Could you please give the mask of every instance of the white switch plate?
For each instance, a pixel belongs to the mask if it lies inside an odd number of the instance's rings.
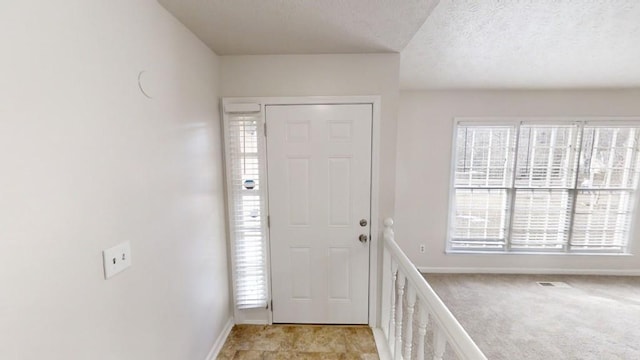
[[[131,251],[130,242],[128,241],[110,248],[103,251],[103,258],[105,280],[109,278],[131,266]]]

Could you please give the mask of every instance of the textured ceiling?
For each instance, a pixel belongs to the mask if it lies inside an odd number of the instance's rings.
[[[608,88],[640,87],[640,0],[441,0],[437,7],[438,0],[157,0],[163,5],[219,55],[351,53],[401,52],[401,88],[406,89],[469,89]]]
[[[403,89],[474,88],[589,88],[640,87],[640,0],[442,0],[402,53],[401,62],[401,85]]]
[[[347,53],[398,52],[402,50],[424,22],[435,4],[434,0],[247,0],[157,0],[219,55],[282,54]]]

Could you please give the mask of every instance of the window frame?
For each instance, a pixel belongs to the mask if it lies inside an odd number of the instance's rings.
[[[629,220],[630,224],[627,235],[626,244],[619,251],[586,249],[572,249],[574,219],[576,214],[576,200],[579,193],[586,190],[579,188],[579,164],[583,147],[583,130],[585,126],[592,127],[631,127],[640,128],[640,117],[454,117],[452,123],[452,136],[450,164],[449,198],[447,218],[447,227],[445,243],[445,254],[528,254],[551,255],[602,255],[627,256],[632,255],[637,246],[637,226],[638,210],[640,203],[640,180],[632,190]],[[512,249],[513,224],[515,205],[515,195],[518,188],[515,184],[517,171],[518,147],[520,128],[523,124],[527,125],[544,126],[578,124],[577,133],[574,137],[580,139],[577,143],[578,147],[573,155],[578,164],[571,170],[577,170],[574,175],[572,187],[566,189],[573,204],[568,210],[570,223],[566,240],[560,249]],[[455,226],[456,218],[456,175],[458,148],[458,127],[465,126],[505,126],[512,127],[514,131],[513,140],[509,145],[511,149],[510,159],[511,183],[510,187],[503,188],[507,191],[507,205],[505,212],[507,225],[505,229],[505,243],[501,248],[487,249],[477,248],[461,249],[452,247],[453,236],[456,230]],[[640,162],[640,143],[637,146],[634,160]],[[541,187],[540,190],[550,190],[552,187]],[[606,191],[611,189],[596,189],[591,190]],[[488,189],[491,187],[479,187],[476,189]],[[615,189],[622,192],[625,188]],[[565,188],[557,188],[557,190],[565,190]],[[504,189],[500,187],[495,189]]]
[[[232,282],[234,315],[238,322],[244,322],[251,312],[260,312],[267,308],[271,298],[269,243],[268,218],[268,180],[266,168],[266,143],[264,135],[264,111],[263,104],[256,102],[246,102],[223,102],[221,108],[221,115],[223,146],[223,152],[225,168],[225,186],[227,218],[227,228],[229,239],[229,248],[230,274]],[[233,168],[236,161],[241,160],[232,149],[231,129],[236,117],[254,118],[256,124],[255,133],[257,152],[255,156],[258,166],[259,183],[254,195],[259,197],[260,207],[259,216],[256,220],[259,224],[262,264],[260,277],[263,277],[264,283],[262,287],[264,299],[260,300],[252,305],[244,306],[240,304],[239,293],[239,286],[238,259],[239,255],[236,248],[239,235],[235,223],[236,216],[234,213],[239,210],[236,204],[238,190],[233,187],[234,179]]]

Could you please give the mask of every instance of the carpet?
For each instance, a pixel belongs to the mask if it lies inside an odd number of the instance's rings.
[[[425,278],[489,359],[494,360],[540,359],[621,360],[640,359],[640,277],[588,276],[508,275],[426,274]],[[536,282],[565,282],[569,287],[541,286]]]

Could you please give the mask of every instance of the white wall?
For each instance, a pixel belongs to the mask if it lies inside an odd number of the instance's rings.
[[[640,116],[640,90],[603,91],[461,91],[401,92],[398,120],[396,204],[396,239],[416,265],[442,271],[488,271],[505,272],[516,271],[557,272],[640,273],[640,256],[572,256],[491,255],[445,254],[450,178],[453,117],[501,116]],[[640,230],[633,239],[636,253],[640,251]],[[419,244],[427,244],[427,251],[423,255],[419,253]]]
[[[396,122],[399,91],[399,54],[335,54],[333,55],[267,55],[245,56],[221,56],[221,80],[220,91],[224,97],[235,97],[332,96],[381,95],[381,106],[380,143],[374,145],[380,148],[380,168],[378,174],[380,187],[379,193],[374,195],[379,201],[379,229],[382,230],[382,219],[393,215],[394,206],[396,135]]]
[[[221,56],[221,81],[220,90],[223,96],[262,96],[266,97],[289,96],[335,96],[358,95],[380,95],[382,99],[381,110],[381,138],[380,147],[381,159],[379,200],[382,217],[393,215],[394,203],[396,134],[397,105],[399,93],[399,54],[349,54],[333,55],[266,55],[244,56]]]
[[[231,315],[228,289],[219,120],[217,106],[218,58],[153,0],[70,0],[42,1],[5,1],[0,4],[0,32],[3,38],[0,59],[0,359],[194,359],[204,359]],[[103,280],[101,251],[125,240],[131,241],[133,266],[109,280]],[[147,99],[138,90],[137,77],[140,70],[147,70],[154,99]]]

